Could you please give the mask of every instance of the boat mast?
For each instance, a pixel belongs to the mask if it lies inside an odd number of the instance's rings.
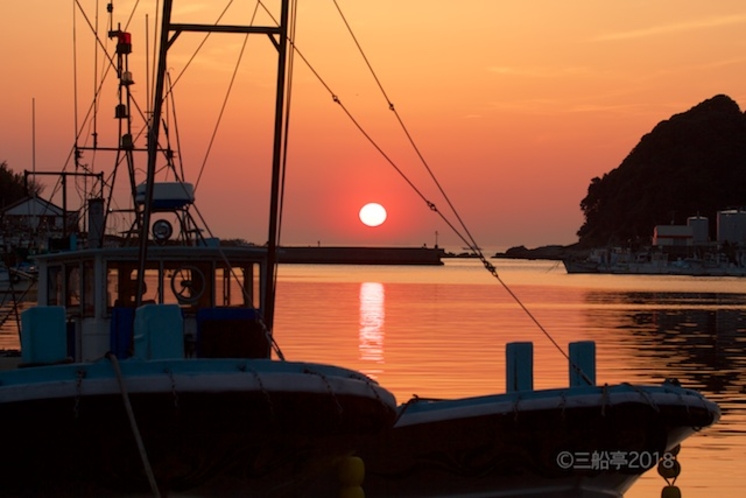
[[[278,39],[274,41],[278,50],[278,63],[276,87],[276,97],[273,154],[268,242],[268,257],[267,261],[268,273],[265,298],[264,322],[271,335],[273,328],[273,324],[275,297],[275,281],[277,257],[279,210],[280,182],[283,158],[282,154],[285,137],[284,133],[285,119],[285,101],[287,58],[287,28],[289,13],[289,0],[282,0]]]
[[[279,205],[285,122],[285,106],[288,35],[289,0],[281,0],[281,14],[278,26],[252,26],[188,24],[171,22],[172,0],[164,0],[157,73],[152,118],[148,141],[148,158],[145,206],[141,231],[140,271],[138,273],[138,306],[142,288],[145,261],[147,257],[147,239],[150,220],[150,205],[152,200],[159,127],[163,104],[163,96],[167,64],[166,59],[167,51],[182,32],[230,33],[249,34],[267,34],[278,52],[272,169],[271,179],[267,267],[263,312],[263,322],[271,334],[273,322],[275,297],[275,284],[274,280],[276,271],[279,221]]]
[[[164,0],[160,39],[158,65],[157,69],[152,118],[148,132],[147,153],[146,188],[142,221],[140,228],[140,247],[138,267],[136,302],[138,308],[141,304],[142,296],[144,292],[144,283],[145,263],[147,259],[148,235],[150,224],[151,206],[153,197],[156,161],[156,157],[158,150],[158,140],[163,104],[163,98],[169,41],[172,5],[172,0]]]

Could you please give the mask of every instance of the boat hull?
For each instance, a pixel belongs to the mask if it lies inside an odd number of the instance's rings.
[[[301,363],[293,364],[263,360],[189,360],[121,364],[129,403],[156,482],[163,492],[206,490],[211,495],[232,496],[296,496],[323,475],[325,479],[338,460],[356,449],[360,437],[374,435],[391,426],[395,415],[393,397],[370,380],[345,369]],[[15,450],[0,457],[6,476],[0,484],[4,496],[25,495],[84,496],[148,494],[149,483],[119,386],[107,362],[86,366],[37,367],[29,370],[27,382],[6,376],[0,390],[0,423],[14,430],[6,435],[6,445]],[[44,381],[44,369],[51,380]]]
[[[545,497],[549,496],[620,497],[644,471],[673,456],[669,451],[698,429],[714,423],[720,417],[717,406],[693,392],[675,387],[636,387],[623,385],[610,388],[577,388],[560,391],[536,391],[450,401],[417,400],[401,408],[401,416],[392,430],[362,446],[359,453],[366,464],[366,497]]]

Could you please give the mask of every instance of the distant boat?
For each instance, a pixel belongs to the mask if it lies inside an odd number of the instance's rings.
[[[0,268],[0,292],[5,293],[11,293],[16,296],[20,296],[28,293],[34,285],[36,281],[36,275],[14,267],[9,268],[3,264]]]
[[[746,276],[746,266],[734,263],[717,254],[712,254],[706,258],[678,258],[673,261],[669,260],[669,256],[666,252],[648,250],[634,251],[618,248],[593,249],[587,258],[566,257],[563,261],[567,274],[588,274],[592,273],[611,274],[666,275],[705,276],[722,276],[741,277]]]
[[[4,290],[10,287],[10,285],[19,282],[20,278],[15,275],[11,275],[11,274],[7,267],[3,265],[4,266],[0,266],[0,287]]]

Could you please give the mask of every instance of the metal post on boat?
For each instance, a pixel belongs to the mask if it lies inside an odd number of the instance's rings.
[[[265,301],[263,321],[270,335],[272,335],[275,297],[275,279],[277,258],[280,200],[280,191],[286,134],[285,101],[287,86],[287,61],[289,4],[288,0],[282,0],[281,5],[281,13],[276,44],[278,52],[277,78],[276,83],[274,135],[270,199],[270,211],[268,233],[267,278],[266,282]]]
[[[513,342],[506,345],[506,392],[512,392],[528,390],[533,390],[533,342]]]
[[[570,387],[577,387],[590,385],[592,386],[596,384],[596,349],[594,341],[577,341],[569,344],[569,375]]]
[[[172,5],[172,0],[164,0],[162,14],[158,64],[156,78],[153,107],[153,112],[148,132],[147,155],[146,190],[143,207],[142,222],[140,229],[140,245],[137,283],[136,306],[139,307],[142,303],[142,296],[144,292],[144,270],[147,257],[148,241],[148,233],[150,221],[151,207],[153,196],[156,161],[156,155],[158,151],[158,144],[159,130],[163,106],[165,78],[167,67],[166,57],[168,52]]]
[[[88,204],[89,220],[88,225],[89,225],[88,248],[99,248],[103,246],[103,241],[105,228],[104,223],[104,200],[101,196],[95,198],[89,199]]]

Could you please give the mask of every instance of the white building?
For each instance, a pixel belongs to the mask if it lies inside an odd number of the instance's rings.
[[[78,231],[78,211],[69,211],[65,213],[63,209],[47,200],[36,197],[30,197],[21,200],[7,207],[0,212],[1,225],[0,236],[0,245],[7,247],[35,247],[40,248],[45,247],[49,238],[55,238]],[[67,225],[65,228],[65,214],[67,218]]]
[[[708,218],[701,216],[694,216],[687,218],[687,226],[691,227],[693,237],[692,244],[699,246],[707,245],[710,241],[709,232],[709,222]]]
[[[717,217],[717,238],[718,244],[723,244],[727,242],[731,244],[738,244],[742,246],[746,245],[746,211],[738,209],[739,210],[731,210],[719,211]]]
[[[653,240],[653,245],[657,247],[669,247],[673,246],[678,247],[684,247],[693,245],[694,237],[693,229],[691,226],[681,225],[658,225],[654,227]]]
[[[658,225],[654,228],[653,239],[653,245],[659,247],[689,247],[694,246],[701,247],[709,244],[709,223],[707,217],[697,216],[687,217],[687,225]]]

